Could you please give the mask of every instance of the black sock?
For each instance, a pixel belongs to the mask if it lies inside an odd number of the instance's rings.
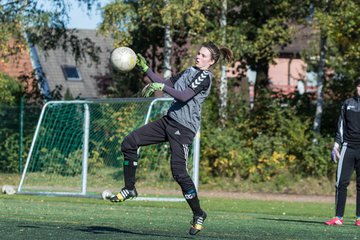
[[[131,190],[133,190],[135,187],[135,180],[136,166],[125,165],[123,166],[124,174],[125,188]]]
[[[200,206],[200,202],[197,196],[193,197],[195,198],[190,199],[186,199],[187,202],[190,207],[191,208],[194,215],[198,216],[203,214],[203,212]]]
[[[188,204],[192,210],[193,214],[198,216],[203,214],[203,212],[200,206],[200,202],[198,198],[196,189],[194,188],[195,189],[191,189],[185,192],[183,192],[183,194]]]

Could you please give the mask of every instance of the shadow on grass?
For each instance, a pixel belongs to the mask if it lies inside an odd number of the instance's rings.
[[[185,236],[179,237],[181,236],[176,236],[176,234],[163,234],[157,233],[143,232],[139,232],[127,230],[124,230],[116,228],[111,227],[99,226],[89,226],[84,229],[80,229],[80,231],[82,231],[95,234],[105,234],[111,232],[111,233],[130,234],[137,236],[156,237],[172,238],[176,237],[176,239],[194,239],[194,236]],[[217,237],[207,236],[203,236],[200,234],[195,237],[199,238],[213,239],[220,239]]]
[[[103,226],[90,226],[78,230],[80,230],[81,231],[96,234],[105,234],[111,232],[111,233],[130,234],[141,236],[145,236],[164,237],[174,237],[174,235],[162,234],[157,233],[141,232],[137,232],[128,230],[124,230],[116,228]],[[178,237],[181,239],[188,239],[192,237],[190,237]]]
[[[270,218],[257,218],[257,219],[273,221],[285,222],[289,222],[304,223],[315,224],[319,224],[324,225],[324,222],[320,221],[312,221],[306,220],[290,219],[286,219]]]
[[[179,236],[178,237],[179,233],[164,233],[154,230],[153,232],[147,231],[135,231],[105,226],[71,226],[67,224],[37,224],[35,225],[24,223],[15,224],[7,222],[5,225],[12,225],[13,229],[17,227],[19,228],[28,229],[27,233],[31,235],[36,232],[38,234],[45,234],[50,231],[52,234],[64,236],[64,240],[68,235],[74,236],[78,239],[83,239],[84,236],[91,237],[87,239],[93,239],[101,236],[105,237],[109,239],[113,239],[113,234],[120,234],[115,237],[118,238],[122,238],[126,239],[126,235],[134,237],[138,236],[139,239],[149,238],[152,239],[176,239],[194,239],[194,236]],[[218,237],[210,236],[202,236],[202,234],[195,236],[200,239],[206,238],[207,239],[219,239]],[[93,234],[93,238],[91,235],[79,235],[75,232],[86,234]]]
[[[18,225],[18,227],[23,228],[32,228],[36,229],[41,228],[39,226],[25,225]]]

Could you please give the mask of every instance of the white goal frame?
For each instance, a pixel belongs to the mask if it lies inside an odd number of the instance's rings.
[[[91,118],[88,104],[102,102],[107,100],[72,100],[70,101],[48,101],[43,107],[39,118],[26,161],[17,190],[18,194],[50,195],[61,196],[70,196],[91,197],[87,194],[88,162],[88,158],[90,119]],[[84,124],[83,122],[84,130],[84,138],[82,160],[81,192],[45,192],[47,191],[32,192],[26,191],[22,189],[25,177],[33,152],[34,147],[38,136],[45,111],[50,104],[83,104],[84,108]],[[199,187],[199,171],[200,149],[200,129],[194,138],[193,147],[193,160],[192,177],[197,191]],[[153,107],[156,102],[165,101],[173,101],[173,98],[167,98],[154,98],[150,104],[143,124],[148,124]],[[137,200],[164,201],[184,201],[184,198],[152,197],[138,197]],[[148,101],[148,99],[106,99],[112,101]],[[101,194],[97,197],[101,198]]]

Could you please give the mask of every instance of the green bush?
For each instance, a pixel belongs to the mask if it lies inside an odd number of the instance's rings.
[[[39,154],[36,158],[36,160],[32,161],[31,167],[28,171],[35,172],[42,171],[50,174],[54,173],[61,174],[63,170],[64,162],[65,157],[64,156],[57,148],[55,148],[49,151],[49,150],[45,148],[41,148],[43,149],[40,149]]]
[[[4,142],[0,145],[0,172],[4,172],[8,173],[17,172],[19,171],[19,135],[18,133],[14,133],[12,134],[8,133],[6,138]]]
[[[290,175],[308,177],[330,177],[334,175],[334,167],[329,158],[330,149],[329,145],[332,141],[330,137],[315,134],[311,129],[311,118],[301,114],[297,115],[296,107],[284,103],[284,99],[266,99],[259,108],[251,110],[241,106],[241,100],[237,103],[233,102],[229,108],[237,107],[236,113],[232,112],[225,128],[220,128],[217,124],[216,116],[213,111],[215,102],[211,101],[205,104],[202,128],[201,149],[201,182],[210,183],[216,178],[248,179],[254,182],[263,182],[275,179],[281,179],[281,175],[286,176]]]

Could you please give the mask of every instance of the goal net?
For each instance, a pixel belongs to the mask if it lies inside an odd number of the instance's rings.
[[[88,196],[99,197],[104,189],[108,189],[117,192],[123,185],[123,155],[121,151],[121,143],[127,134],[146,123],[157,119],[165,115],[173,99],[169,98],[157,98],[155,99],[115,99],[72,101],[51,101],[45,104],[42,110],[24,168],[18,188],[18,193],[33,194]],[[142,198],[158,197],[173,197],[173,193],[179,196],[180,189],[172,178],[170,167],[170,151],[168,142],[139,148],[139,165],[137,171],[137,188]],[[197,188],[198,180],[199,133],[196,135],[188,162],[188,168]]]

